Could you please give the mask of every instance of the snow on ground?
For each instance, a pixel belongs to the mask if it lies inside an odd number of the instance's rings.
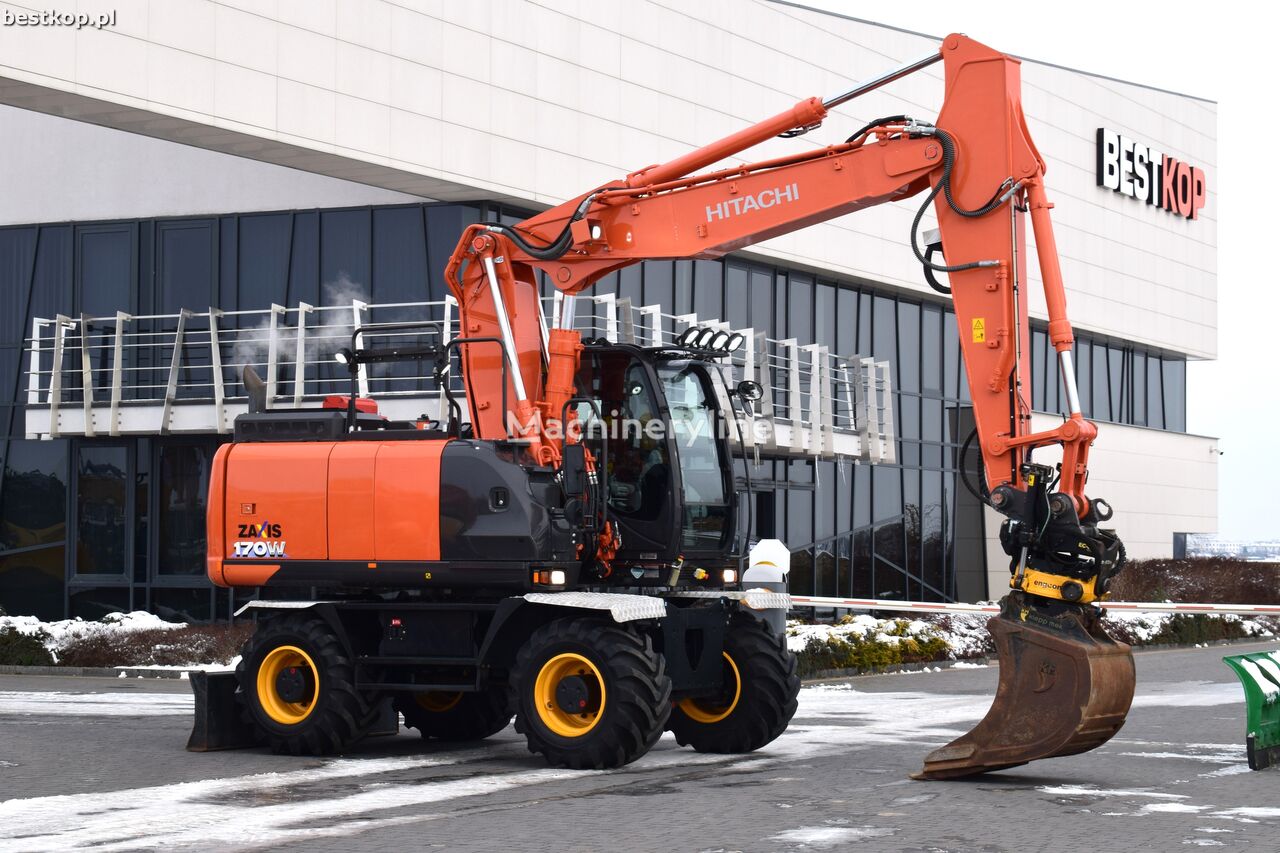
[[[811,640],[837,638],[847,642],[872,641],[895,646],[908,638],[921,640],[940,636],[947,644],[951,661],[985,656],[991,653],[990,637],[986,625],[991,616],[980,613],[960,613],[910,618],[906,616],[878,618],[865,614],[849,616],[835,624],[809,624],[796,620],[788,621],[787,636],[789,650],[797,653],[803,650]],[[1105,622],[1127,632],[1139,645],[1147,643],[1160,634],[1175,614],[1163,613],[1123,613],[1107,612]],[[1265,618],[1249,618],[1234,614],[1215,614],[1216,618],[1239,624],[1245,635],[1252,637],[1275,637],[1275,625]],[[895,634],[900,623],[907,624],[902,637]]]
[[[143,611],[135,611],[127,613],[111,613],[104,616],[101,621],[91,622],[79,618],[48,622],[43,621],[31,616],[0,616],[0,631],[11,628],[25,635],[36,636],[44,635],[44,645],[56,659],[60,651],[72,642],[95,635],[107,633],[126,633],[143,630],[160,629],[177,629],[186,627],[185,623],[168,622],[153,614]]]
[[[849,616],[837,624],[806,624],[795,620],[788,622],[787,635],[789,649],[794,652],[801,652],[812,639],[838,638],[847,641],[870,640],[889,645],[896,645],[908,638],[923,640],[938,636],[946,641],[952,659],[980,657],[988,652],[987,614],[950,614],[939,620],[912,619],[903,617],[882,619],[865,614]],[[897,636],[898,624],[903,622],[907,625],[903,636]]]

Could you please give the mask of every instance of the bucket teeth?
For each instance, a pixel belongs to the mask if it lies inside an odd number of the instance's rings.
[[[1037,759],[1075,754],[1093,749],[1109,740],[1123,725],[1135,691],[1135,670],[1129,646],[1111,639],[1100,627],[1100,613],[1096,608],[1038,600],[1015,590],[1003,599],[1001,613],[988,622],[1000,662],[1000,678],[994,703],[982,721],[967,734],[927,755],[922,770],[912,778],[937,780],[963,777],[1018,766]]]

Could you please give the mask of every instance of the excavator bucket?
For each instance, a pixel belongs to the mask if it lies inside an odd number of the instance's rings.
[[[929,754],[915,779],[941,780],[974,775],[1022,765],[1034,760],[1084,752],[1104,744],[1123,726],[1135,690],[1135,670],[1130,647],[1109,637],[1100,626],[1101,612],[1095,608],[1061,603],[1035,604],[1017,590],[1005,597],[1000,614],[988,622],[1000,663],[1000,679],[994,703],[982,721],[967,734]]]
[[[1238,675],[1245,693],[1247,722],[1246,741],[1248,763],[1251,770],[1261,770],[1274,766],[1280,766],[1280,651],[1224,656],[1223,661]]]

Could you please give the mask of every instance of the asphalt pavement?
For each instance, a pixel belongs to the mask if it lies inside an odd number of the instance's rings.
[[[925,753],[971,727],[988,708],[999,672],[992,667],[866,677],[806,687],[793,726],[775,744],[748,756],[708,756],[679,748],[668,735],[642,760],[616,771],[589,772],[548,769],[510,728],[480,745],[456,746],[421,740],[414,731],[364,741],[343,758],[284,758],[259,749],[198,754],[184,752],[192,706],[186,681],[0,676],[0,851],[205,849],[532,851],[911,851],[945,853],[1017,851],[1280,850],[1280,771],[1250,772],[1245,762],[1243,692],[1220,657],[1269,645],[1227,647],[1138,653],[1138,694],[1124,730],[1103,748],[1078,756],[1048,760],[966,781],[919,782],[908,779]]]

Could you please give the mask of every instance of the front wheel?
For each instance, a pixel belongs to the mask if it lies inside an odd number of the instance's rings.
[[[322,620],[299,612],[263,621],[244,646],[236,674],[246,713],[276,752],[319,755],[337,753],[362,737],[377,717],[377,704],[354,688],[354,667],[338,636]]]
[[[787,650],[785,638],[776,634],[763,621],[739,616],[731,622],[724,641],[722,688],[716,695],[680,699],[673,710],[668,725],[679,743],[707,753],[747,753],[761,748],[783,733],[797,709],[797,698],[800,687],[795,656]]]
[[[516,730],[526,736],[529,751],[542,754],[551,765],[582,769],[605,769],[625,765],[644,755],[661,736],[671,708],[671,685],[661,656],[655,652],[649,638],[613,624],[590,618],[571,618],[554,621],[535,631],[518,655],[511,684]]]

